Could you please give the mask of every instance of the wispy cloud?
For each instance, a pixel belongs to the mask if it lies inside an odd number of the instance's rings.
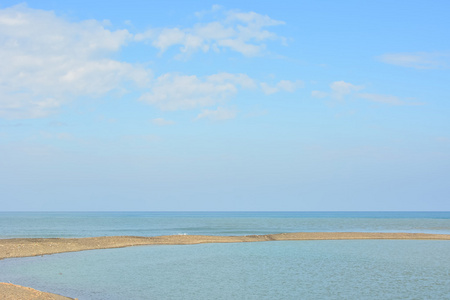
[[[276,93],[282,91],[289,92],[293,92],[297,90],[299,88],[303,88],[304,86],[304,82],[300,80],[293,81],[287,80],[282,80],[277,83],[277,84],[273,86],[268,84],[264,82],[260,83],[260,86],[263,92],[268,95]]]
[[[362,90],[365,86],[356,85],[343,81],[335,81],[330,84],[330,90],[329,92],[319,91],[315,90],[311,92],[312,97],[319,98],[331,97],[335,99],[341,100],[346,96],[356,91]]]
[[[220,5],[216,4],[215,4],[210,8],[212,9],[203,10],[195,13],[195,16],[198,18],[202,18],[207,15],[212,14],[214,14],[219,11],[223,9],[224,7]]]
[[[153,86],[152,91],[141,96],[140,100],[158,107],[163,110],[171,110],[190,109],[198,107],[212,106],[218,103],[222,103],[236,93],[241,88],[252,88],[256,86],[253,80],[244,74],[240,74],[220,73],[200,78],[194,75],[181,75],[168,73],[157,78],[156,82]]]
[[[314,90],[311,92],[311,96],[315,98],[324,98],[329,96],[329,93],[321,91],[315,90]]]
[[[412,68],[419,69],[435,69],[450,68],[450,53],[436,52],[417,52],[415,53],[397,53],[385,54],[378,57],[378,60],[385,63],[399,66]]]
[[[164,126],[171,125],[175,124],[175,122],[171,120],[167,120],[163,118],[154,118],[156,119],[152,119],[152,123],[159,126]]]
[[[222,121],[232,119],[236,117],[238,112],[234,109],[229,109],[221,107],[219,107],[215,110],[204,109],[199,115],[198,115],[196,119],[208,119],[214,121]]]
[[[361,90],[365,87],[356,85],[347,82],[341,81],[335,81],[337,82],[333,82],[330,86],[331,90],[331,96],[337,99],[343,99],[343,97],[352,93],[352,92]]]
[[[219,6],[213,6],[212,10],[208,12],[201,12],[196,15],[201,18],[207,13],[221,16],[219,20],[207,23],[198,23],[191,27],[185,28],[169,28],[151,29],[146,32],[136,35],[135,40],[140,41],[147,40],[162,53],[174,46],[179,46],[181,57],[185,57],[195,52],[201,51],[206,52],[212,51],[219,52],[226,50],[230,50],[241,53],[246,56],[254,56],[262,54],[266,47],[265,42],[272,40],[279,40],[284,41],[285,39],[270,31],[266,30],[266,28],[284,24],[284,22],[271,19],[270,17],[253,12],[225,11]]]
[[[361,99],[370,100],[368,101],[391,105],[422,105],[425,103],[417,102],[413,102],[409,100],[403,99],[399,97],[391,95],[378,94],[368,93],[357,93],[365,88],[361,85],[356,85],[343,81],[336,81],[330,84],[330,92],[319,91],[315,90],[311,92],[311,96],[315,98],[324,98],[328,97],[333,98],[339,100],[344,100],[346,96],[352,96]]]

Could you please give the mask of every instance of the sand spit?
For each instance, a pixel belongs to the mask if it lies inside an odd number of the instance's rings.
[[[211,243],[228,243],[251,242],[274,241],[315,240],[361,240],[365,239],[416,240],[450,240],[450,234],[399,233],[373,233],[351,232],[302,232],[298,233],[287,233],[263,235],[239,236],[217,236],[183,235],[148,237],[126,236],[98,237],[86,238],[26,238],[0,239],[0,259],[22,257],[36,256],[67,252],[73,252],[86,250],[116,248],[145,245],[181,245]],[[26,299],[66,300],[71,298],[49,293],[42,292],[34,289],[8,283],[0,283],[0,298],[5,300]]]
[[[401,233],[374,233],[352,232],[301,232],[297,233],[287,233],[263,235],[237,236],[213,236],[191,235],[179,235],[148,237],[130,236],[117,236],[103,237],[81,238],[26,238],[0,239],[0,259],[19,257],[24,257],[45,255],[59,253],[98,249],[118,248],[145,245],[180,245],[210,243],[227,243],[250,242],[275,241],[312,240],[347,240],[380,239],[403,240],[450,240],[450,234]]]
[[[30,299],[41,300],[63,300],[74,299],[55,294],[47,293],[43,292],[30,288],[12,284],[10,283],[0,283],[0,293],[1,299],[6,300]]]

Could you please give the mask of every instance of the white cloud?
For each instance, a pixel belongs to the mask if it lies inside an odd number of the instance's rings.
[[[326,92],[319,91],[315,90],[314,89],[311,93],[311,96],[315,98],[324,98],[329,96],[330,95]]]
[[[256,84],[254,80],[247,75],[245,74],[237,74],[227,73],[223,72],[223,73],[214,74],[207,77],[207,81],[208,80],[215,83],[231,82],[232,84],[241,86],[242,88],[251,89],[256,87]]]
[[[286,80],[282,80],[278,82],[277,87],[281,90],[289,92],[293,92],[299,88],[303,88],[304,86],[304,82],[300,80],[292,81]]]
[[[124,82],[128,81],[143,86],[148,83],[150,74],[148,70],[131,64],[117,61],[109,58],[110,54],[118,50],[131,40],[132,36],[127,30],[121,30],[111,31],[105,28],[106,23],[93,20],[78,22],[70,22],[57,16],[52,12],[29,8],[24,4],[0,10],[0,39],[2,43],[0,50],[0,117],[11,118],[29,118],[42,117],[47,115],[65,103],[78,96],[100,96],[114,90],[124,92]]]
[[[73,22],[57,16],[53,12],[29,8],[24,4],[0,10],[0,88],[0,117],[9,118],[35,118],[44,117],[58,110],[61,106],[82,96],[99,97],[111,92],[126,93],[129,82],[147,91],[139,99],[165,110],[188,109],[216,105],[226,101],[240,90],[256,88],[258,84],[251,78],[244,74],[220,73],[204,77],[169,73],[151,81],[151,71],[143,67],[113,59],[112,55],[131,42],[148,40],[163,52],[175,45],[179,45],[181,52],[187,54],[197,51],[222,51],[226,49],[236,51],[246,55],[257,55],[262,53],[266,41],[280,39],[275,33],[268,31],[267,27],[285,24],[269,17],[252,12],[224,11],[220,6],[214,6],[211,11],[202,15],[213,14],[216,20],[208,23],[199,23],[189,28],[175,28],[153,29],[134,36],[126,30],[110,30],[108,21],[101,22],[94,20]],[[272,88],[276,91],[294,91],[304,84],[300,81],[281,80]],[[270,86],[264,83],[260,85],[265,93],[271,93]],[[217,13],[221,16],[217,22]]]
[[[326,92],[320,91],[315,90],[311,92],[312,97],[319,98],[331,97],[336,99],[341,100],[346,96],[356,91],[358,91],[364,88],[363,86],[359,86],[343,81],[335,81],[330,84],[330,92]]]
[[[170,120],[167,120],[163,118],[154,118],[156,119],[152,119],[152,123],[159,126],[164,126],[171,125],[175,124],[175,122]]]
[[[227,12],[227,17],[226,22],[232,22],[236,21],[241,22],[248,25],[248,27],[241,27],[240,30],[246,31],[250,28],[257,28],[259,29],[263,27],[281,25],[286,24],[282,21],[279,21],[272,19],[266,15],[262,15],[254,12],[249,12],[245,13],[234,10]],[[259,32],[258,30],[258,35],[260,35],[260,38],[263,39],[267,37],[267,35],[271,35],[271,33],[265,32]],[[254,38],[255,34],[253,33],[249,35]]]
[[[207,15],[215,13],[224,8],[223,7],[223,6],[215,4],[210,8],[212,9],[200,11],[195,13],[195,16],[198,18],[202,18]]]
[[[337,99],[343,99],[343,97],[347,95],[352,93],[352,92],[360,90],[364,88],[365,87],[361,86],[354,85],[350,83],[342,81],[335,81],[330,85],[331,91],[331,96]]]
[[[219,107],[215,110],[204,109],[204,110],[198,115],[196,119],[203,119],[205,118],[214,121],[220,121],[232,119],[236,117],[237,113],[238,112],[234,109],[229,109],[221,107]]]
[[[259,84],[263,92],[267,95],[273,94],[279,91],[277,87],[275,86],[271,86],[268,84],[264,82]]]
[[[266,83],[260,83],[260,86],[264,93],[268,95],[276,93],[281,91],[288,92],[293,92],[297,90],[298,88],[302,88],[305,86],[304,85],[303,81],[299,80],[294,81],[286,80],[281,80],[274,86],[272,86]]]
[[[331,97],[339,100],[343,100],[345,96],[353,94],[354,96],[358,98],[380,103],[391,105],[422,105],[423,103],[418,102],[414,102],[403,100],[397,96],[389,95],[366,93],[354,93],[364,89],[364,86],[360,86],[356,85],[343,81],[336,81],[330,84],[330,92],[316,91],[318,90],[312,91],[311,96],[316,98],[320,98]]]
[[[385,63],[399,66],[420,69],[433,69],[448,68],[450,65],[450,53],[428,52],[418,52],[416,53],[397,53],[385,54],[378,57],[379,60]]]
[[[174,29],[164,29],[159,33],[157,39],[153,42],[153,46],[160,49],[162,53],[163,52],[166,51],[169,47],[175,44],[184,44],[188,44],[187,40],[189,40],[189,36],[188,36],[181,30],[177,28],[172,28]],[[187,50],[183,51],[184,52]],[[186,49],[186,45],[185,46]]]
[[[302,88],[306,85],[300,80],[293,81],[289,80],[281,80],[274,86],[272,86],[264,82],[260,83],[261,88],[264,93],[264,94],[268,95],[276,93],[283,91],[284,92],[288,92],[292,93],[296,91],[297,89]]]
[[[262,54],[266,46],[263,42],[278,39],[284,41],[284,38],[280,37],[265,28],[284,24],[284,22],[271,19],[270,17],[252,12],[226,11],[225,16],[219,21],[215,21],[207,23],[198,23],[189,28],[164,28],[157,30],[153,29],[135,36],[137,41],[149,40],[153,46],[157,48],[163,53],[172,46],[179,45],[179,49],[183,55],[189,55],[195,52],[200,51],[207,52],[211,50],[218,52],[223,50],[228,49],[238,52],[246,56],[254,56]],[[214,6],[210,13],[216,14],[221,10],[221,6]],[[208,12],[200,12],[197,16],[202,17]]]
[[[200,107],[210,106],[223,102],[228,99],[233,95],[241,88],[251,88],[255,85],[252,79],[244,74],[239,74],[221,73],[208,76],[204,78],[200,78],[194,75],[182,75],[169,73],[158,77],[153,86],[152,91],[141,96],[140,100],[156,106],[163,110],[169,110],[190,109]]]

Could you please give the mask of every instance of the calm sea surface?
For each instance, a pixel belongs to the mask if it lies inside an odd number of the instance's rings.
[[[350,240],[346,241],[289,241],[248,243],[163,246],[147,246],[66,253],[40,257],[0,260],[0,282],[10,282],[81,299],[332,299],[450,299],[450,241]],[[238,212],[158,213],[154,212],[118,213],[0,213],[0,237],[74,237],[124,235],[138,235],[145,236],[179,234],[238,235],[306,231],[420,232],[435,233],[450,233],[450,212],[444,212],[272,212]]]
[[[368,232],[411,232],[434,233],[450,233],[450,212],[91,212],[67,213],[53,212],[49,213],[23,212],[0,212],[0,238],[27,237],[78,237],[127,235],[148,236],[182,234],[231,235],[266,234],[289,232],[349,232],[353,231]]]

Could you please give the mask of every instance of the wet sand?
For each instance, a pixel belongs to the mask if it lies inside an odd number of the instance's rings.
[[[60,253],[99,249],[119,248],[135,246],[152,245],[181,245],[211,243],[228,243],[251,242],[276,241],[315,240],[372,240],[376,239],[403,240],[450,240],[450,234],[399,233],[373,233],[351,232],[300,232],[298,233],[287,233],[263,235],[237,236],[217,236],[183,235],[148,237],[119,236],[105,237],[79,238],[26,238],[0,239],[0,259],[46,255]],[[29,288],[7,283],[0,283],[0,295],[2,299],[54,299],[58,300],[67,299],[73,299],[58,295],[42,292]]]

